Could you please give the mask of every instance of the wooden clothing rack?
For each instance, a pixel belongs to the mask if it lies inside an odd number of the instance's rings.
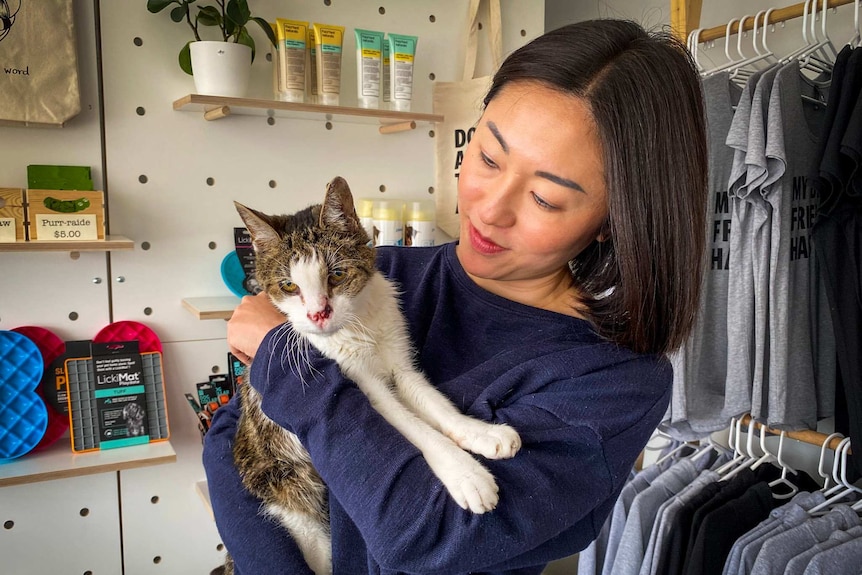
[[[822,447],[829,436],[820,432],[809,430],[803,430],[799,431],[785,431],[785,437],[816,446]],[[775,435],[780,435],[782,431],[772,429],[756,421],[753,426],[757,429],[764,427],[768,433]],[[829,441],[828,448],[835,451],[844,437],[834,437]],[[746,413],[740,421],[740,426],[748,426],[752,419],[750,415]],[[848,450],[848,454],[852,453]]]
[[[689,33],[700,27],[700,20],[702,0],[671,0],[671,25],[674,32],[681,40],[686,41]],[[775,9],[770,13],[767,24],[774,24],[803,16],[805,4],[799,3],[789,6]],[[725,37],[728,31],[726,24],[703,29],[698,36],[699,42],[706,42]],[[827,0],[827,9],[853,3],[857,0]],[[742,31],[753,29],[753,18],[747,18],[743,24]],[[730,34],[739,32],[739,21],[730,26]],[[821,0],[817,0],[818,9],[822,6]]]

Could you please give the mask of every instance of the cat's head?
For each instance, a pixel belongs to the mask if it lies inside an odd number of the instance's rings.
[[[255,251],[255,277],[276,306],[288,316],[296,331],[307,334],[330,335],[355,320],[355,309],[364,288],[374,272],[374,249],[369,246],[369,238],[356,214],[350,190],[344,178],[336,177],[328,185],[323,203],[306,208],[292,215],[267,215],[235,202],[236,207],[250,233]]]

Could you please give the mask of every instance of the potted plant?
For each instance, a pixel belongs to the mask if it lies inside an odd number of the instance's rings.
[[[245,95],[251,65],[255,56],[255,43],[247,28],[249,22],[255,22],[264,32],[272,44],[276,46],[276,37],[270,24],[263,18],[252,16],[247,0],[214,0],[214,5],[200,5],[194,0],[147,0],[147,10],[152,13],[158,13],[173,5],[169,15],[173,21],[179,23],[185,21],[193,33],[194,39],[185,44],[179,53],[178,60],[181,69],[194,77],[197,92],[203,94],[240,97]],[[202,39],[202,27],[218,28],[220,39],[212,41]]]

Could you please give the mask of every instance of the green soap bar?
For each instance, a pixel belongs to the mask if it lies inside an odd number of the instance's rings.
[[[46,165],[29,165],[27,169],[28,175],[28,187],[32,189],[94,190],[90,166],[68,166]]]

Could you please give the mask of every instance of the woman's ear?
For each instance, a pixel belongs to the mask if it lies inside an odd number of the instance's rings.
[[[611,228],[609,220],[606,219],[600,228],[595,240],[601,243],[606,241],[611,238]]]

